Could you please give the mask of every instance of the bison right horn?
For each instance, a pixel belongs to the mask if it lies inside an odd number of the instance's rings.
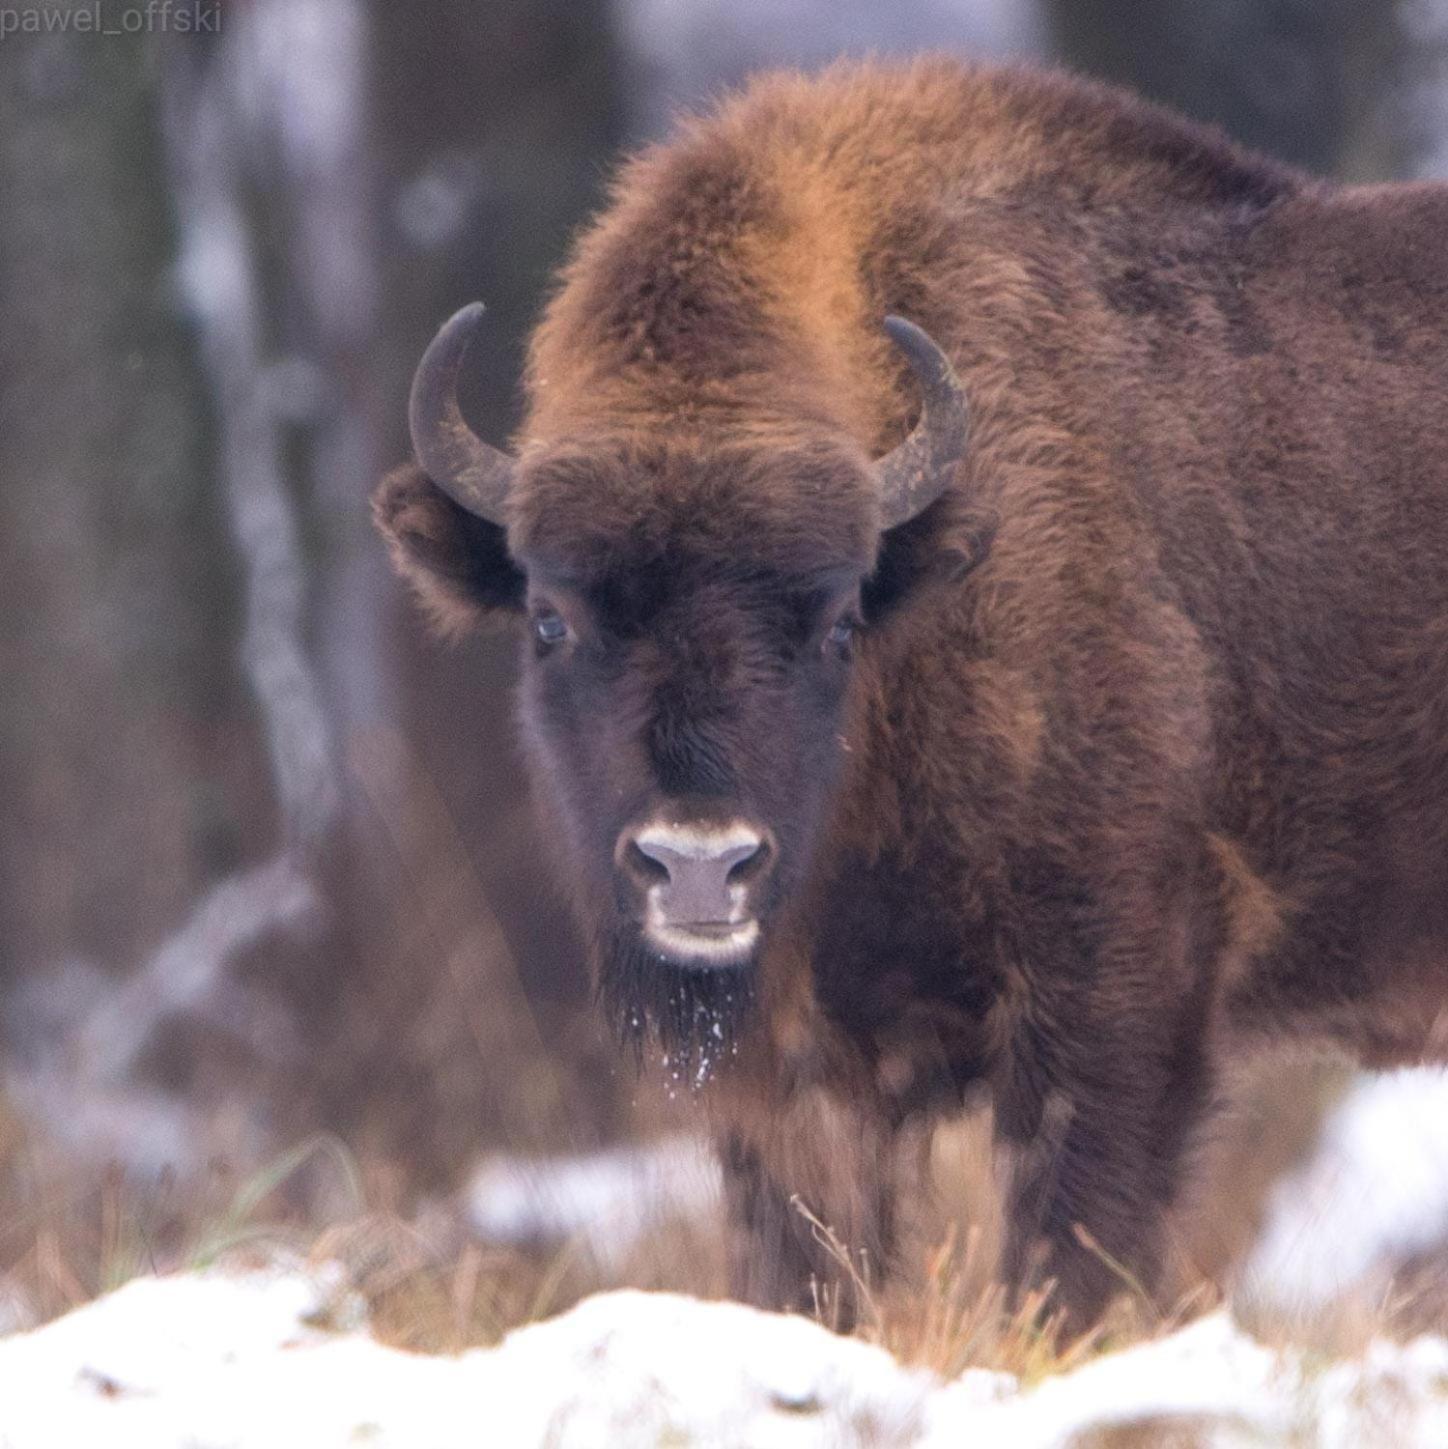
[[[965,453],[968,436],[968,409],[963,387],[947,355],[924,330],[901,317],[885,317],[884,329],[903,354],[920,384],[923,393],[922,416],[910,436],[874,465],[880,489],[884,527],[888,529],[917,516],[944,493]]]
[[[485,310],[480,302],[462,308],[444,324],[422,357],[414,377],[409,404],[409,427],[416,461],[432,482],[468,512],[501,526],[506,520],[505,504],[516,470],[516,460],[480,439],[464,419],[458,401],[458,380],[462,363]]]

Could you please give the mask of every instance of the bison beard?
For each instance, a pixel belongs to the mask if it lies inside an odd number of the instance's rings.
[[[1018,1285],[1038,1260],[1076,1326],[1095,1318],[1123,1278],[1158,1284],[1167,1220],[1220,1086],[1244,1055],[1283,1040],[1325,1044],[1378,1066],[1444,1057],[1448,972],[1448,419],[1447,189],[1333,186],[1245,152],[1165,111],[1068,77],[934,60],[764,79],[625,169],[607,211],[579,243],[531,343],[518,455],[478,439],[457,409],[457,373],[479,312],[448,322],[418,368],[410,412],[417,464],[383,480],[374,513],[400,569],[444,628],[507,617],[523,632],[524,738],[534,778],[570,807],[552,834],[574,885],[603,1010],[640,1055],[665,1052],[721,1146],[738,1293],[766,1303],[810,1303],[812,1279],[834,1273],[792,1205],[797,1197],[881,1275],[893,1266],[900,1159],[935,1123],[987,1090],[1000,1143],[1017,1159],[1004,1266]],[[671,747],[701,731],[709,754]]]
[[[689,968],[664,959],[633,933],[616,931],[600,951],[597,994],[605,1016],[621,1043],[642,1063],[657,1047],[673,1077],[701,1087],[720,1063],[733,1056],[755,1008],[754,970],[748,967]]]

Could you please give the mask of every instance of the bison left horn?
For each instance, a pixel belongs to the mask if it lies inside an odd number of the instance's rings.
[[[968,436],[968,409],[962,385],[947,355],[920,327],[898,316],[886,316],[883,327],[893,342],[901,350],[921,387],[923,397],[921,418],[909,437],[874,465],[880,488],[884,528],[894,527],[916,516],[942,495],[952,480],[965,453]]]
[[[458,399],[458,381],[462,363],[485,310],[479,302],[462,308],[442,326],[419,364],[413,380],[409,406],[409,427],[416,461],[433,483],[466,510],[500,526],[505,523],[505,503],[517,468],[514,458],[482,441],[463,418]]]

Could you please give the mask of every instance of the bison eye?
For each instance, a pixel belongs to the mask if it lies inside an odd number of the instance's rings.
[[[859,625],[859,620],[852,615],[845,615],[835,622],[828,633],[827,642],[836,649],[847,649],[851,643]]]
[[[532,622],[535,635],[539,642],[546,646],[551,646],[562,642],[568,636],[568,627],[565,620],[557,611],[544,607],[535,611]]]

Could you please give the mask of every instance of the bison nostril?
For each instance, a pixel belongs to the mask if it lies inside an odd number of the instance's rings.
[[[729,884],[735,886],[746,886],[761,877],[767,870],[772,852],[767,841],[761,840],[758,845],[751,853],[736,861],[729,870],[727,878]]]
[[[666,885],[670,879],[670,871],[665,861],[647,853],[636,840],[628,840],[621,854],[622,862],[633,877],[642,885]]]

